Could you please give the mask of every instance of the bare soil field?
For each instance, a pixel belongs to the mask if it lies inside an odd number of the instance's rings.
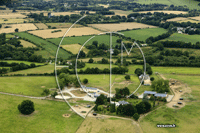
[[[8,25],[8,24],[1,26],[4,27],[0,29],[0,33],[11,33],[15,32],[15,29],[18,28],[20,33],[22,31],[32,30],[36,30],[38,28],[33,24],[29,23],[25,23],[23,24],[12,24]],[[11,26],[11,28],[5,28],[5,26]]]
[[[50,32],[56,30],[54,29],[40,30],[32,31],[28,32],[37,36],[39,36],[43,38],[54,38],[63,37],[63,36],[66,32],[68,29],[69,28],[64,28],[62,29],[55,29],[57,30],[61,30],[61,32],[57,32],[53,33]],[[88,27],[83,27],[81,28],[72,28],[68,33],[66,36],[72,36],[76,35],[74,36],[90,35],[97,34],[101,33],[101,32],[92,28]]]
[[[35,45],[29,42],[24,40],[19,40],[21,41],[21,45],[23,45],[23,47],[37,47]]]
[[[77,44],[72,44],[68,45],[64,45],[60,46],[67,50],[73,53],[73,54],[77,54],[79,51],[81,47],[81,45]],[[84,46],[82,49],[82,50],[87,53],[88,52],[88,48],[87,50]]]
[[[35,23],[36,27],[38,27],[38,29],[48,29],[48,27],[43,23]]]
[[[68,28],[73,24],[71,23],[47,23],[45,24],[52,27],[61,28]],[[84,27],[82,25],[76,24],[72,27],[75,28]]]
[[[168,22],[173,21],[183,21],[189,19],[187,18],[182,17],[178,17],[176,18],[169,19],[167,20]]]
[[[135,22],[130,22],[132,23],[127,23],[111,24],[90,24],[89,26],[99,29],[103,31],[117,31],[129,29],[140,28],[157,28],[157,27],[149,25],[139,23]]]
[[[137,13],[146,13],[151,12],[152,13],[157,12],[161,12],[169,14],[182,14],[180,13],[184,14],[187,14],[189,12],[181,11],[168,11],[162,10],[164,11],[160,10],[161,11],[157,10],[159,11],[141,11]]]
[[[4,14],[0,14],[0,18],[8,18],[6,19],[11,18],[25,18],[26,16],[19,13],[2,13]]]

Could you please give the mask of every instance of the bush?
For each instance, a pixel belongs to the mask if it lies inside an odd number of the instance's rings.
[[[57,94],[58,96],[58,94],[56,91],[51,94],[51,95],[54,99]]]
[[[139,119],[140,115],[137,113],[136,112],[133,116],[133,118],[137,121]]]
[[[34,112],[35,111],[34,107],[34,103],[30,100],[25,100],[20,104],[18,106],[18,110],[23,114],[28,115]]]
[[[16,27],[15,32],[18,32],[20,30],[17,28]]]
[[[155,81],[153,80],[156,78],[152,77],[150,79],[151,81]]]
[[[125,78],[126,80],[130,80],[130,75],[126,75]]]
[[[88,79],[84,79],[83,82],[85,84],[89,83],[88,82]]]
[[[42,95],[46,95],[46,96],[50,94],[50,90],[48,89],[44,89],[43,93],[42,94]]]

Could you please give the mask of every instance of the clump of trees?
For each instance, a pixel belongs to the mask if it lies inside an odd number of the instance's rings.
[[[169,81],[168,80],[158,79],[160,80],[153,81],[151,86],[154,92],[155,91],[159,93],[169,92]]]
[[[116,94],[115,95],[116,99],[124,98],[129,95],[130,95],[130,92],[128,88],[126,87],[122,89],[116,88],[115,87]]]
[[[34,112],[35,111],[34,104],[31,100],[25,100],[20,104],[18,105],[18,109],[22,114],[27,115],[28,115]]]

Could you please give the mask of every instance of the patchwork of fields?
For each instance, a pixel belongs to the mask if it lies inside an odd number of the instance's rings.
[[[57,48],[59,48],[55,45],[47,41],[36,36],[32,35],[28,33],[22,32],[18,32],[20,33],[14,33],[14,34],[19,36],[23,38],[27,38],[27,39],[32,41],[39,45],[41,45],[44,49],[45,47],[45,50],[53,56],[55,57],[56,56]],[[67,58],[70,56],[70,55],[71,54],[66,51],[62,49],[60,49],[59,52],[58,57]],[[44,54],[42,54],[44,57],[49,58],[45,56],[48,56],[45,52]]]

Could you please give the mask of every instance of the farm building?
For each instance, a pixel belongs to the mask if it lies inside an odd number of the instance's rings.
[[[111,104],[115,104],[115,106],[124,105],[129,104],[129,103],[123,100],[124,101],[115,102],[111,101]]]
[[[151,85],[150,76],[147,74],[143,74],[139,76],[140,83],[142,80],[144,81],[144,85],[147,86]],[[145,79],[143,79],[143,78],[144,78]]]
[[[91,87],[87,87],[82,85],[82,89],[79,89],[84,91],[87,92],[93,92],[97,93],[99,90],[99,89]]]
[[[167,94],[163,93],[157,93],[153,96],[158,97],[166,98],[167,96]]]
[[[144,94],[150,95],[154,95],[158,92],[152,91],[146,91],[142,94],[146,95]]]

